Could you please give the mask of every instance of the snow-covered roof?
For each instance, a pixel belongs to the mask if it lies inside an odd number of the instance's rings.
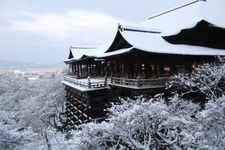
[[[128,48],[121,49],[114,51],[105,53],[101,55],[99,55],[100,58],[109,57],[110,56],[114,56],[126,53],[133,49],[135,47],[132,47]]]
[[[78,48],[71,48],[71,51],[74,57],[65,61],[70,61],[82,59],[84,57],[106,57],[120,54],[128,52],[133,49],[137,49],[148,52],[153,53],[173,54],[186,55],[204,55],[213,56],[220,55],[225,56],[225,50],[221,49],[210,48],[201,46],[188,45],[184,44],[173,44],[169,43],[162,38],[164,36],[174,35],[178,33],[183,29],[192,28],[196,26],[196,24],[203,20],[207,21],[215,26],[225,28],[225,0],[195,0],[188,3],[158,14],[151,17],[146,21],[136,26],[132,26],[118,25],[118,30],[116,35],[107,43],[97,48],[86,48],[82,47]],[[119,45],[115,42],[121,42],[121,45],[117,46]],[[123,46],[125,41],[126,45],[127,46]],[[120,40],[116,39],[120,37]]]
[[[78,47],[70,47],[70,52],[72,53],[73,57],[69,59],[63,60],[66,62],[75,61],[80,60],[86,57],[96,57],[101,55],[104,54],[105,50],[101,49],[103,48],[92,47],[88,47],[80,46]]]
[[[223,0],[197,0],[193,1],[193,0],[189,3],[185,3],[187,4],[180,5],[174,8],[155,15],[151,17],[146,21],[139,25],[143,27],[159,29],[163,33],[161,34],[165,36],[172,35],[179,33],[182,29],[190,28],[194,27],[197,23],[203,20],[204,20],[216,26],[220,27],[225,28],[225,1]]]
[[[138,32],[128,31],[125,31],[121,32],[121,34],[126,40],[128,42],[135,48],[144,51],[154,53],[174,54],[187,55],[215,55],[213,56],[220,55],[225,55],[225,50],[209,48],[200,46],[196,46],[180,44],[171,44],[164,40],[161,36],[161,34],[153,33]]]
[[[116,35],[111,37],[111,40],[110,40],[102,45],[97,47],[98,46],[70,46],[70,52],[72,53],[73,57],[71,58],[65,59],[64,62],[71,62],[75,61],[80,60],[85,57],[96,57],[103,56],[106,50],[111,46],[115,39]],[[117,33],[116,31],[115,34]]]
[[[95,53],[97,48],[95,47],[84,47],[78,46],[80,47],[71,47],[70,49],[72,53],[73,57],[73,59],[79,59],[83,57],[84,55],[87,56],[94,56]]]

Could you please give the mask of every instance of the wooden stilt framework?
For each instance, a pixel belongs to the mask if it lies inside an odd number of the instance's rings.
[[[98,120],[103,118],[105,115],[104,111],[105,105],[108,101],[107,99],[108,91],[106,90],[95,92],[97,91],[82,92],[76,89],[67,86],[65,87],[66,93],[66,99],[67,99],[65,104],[66,106],[66,110],[65,115],[67,119],[66,129],[64,130],[68,130],[77,128],[80,124]],[[101,94],[101,92],[103,92],[106,94]]]

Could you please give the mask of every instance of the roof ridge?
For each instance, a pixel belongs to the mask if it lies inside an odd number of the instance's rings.
[[[118,24],[118,28],[121,32],[126,31],[141,32],[148,33],[152,33],[159,34],[162,32],[156,29],[153,29],[147,28],[136,26],[124,25]]]
[[[87,46],[70,46],[70,50],[73,49],[97,49],[97,47],[93,47],[89,46],[91,47]]]
[[[147,19],[149,19],[149,20],[163,15],[177,10],[180,9],[181,9],[188,6],[196,3],[202,1],[206,2],[206,0],[197,0],[193,1],[183,5],[177,7],[163,12],[153,16]]]

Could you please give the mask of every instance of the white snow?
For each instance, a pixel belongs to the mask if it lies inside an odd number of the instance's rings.
[[[108,88],[107,86],[103,87],[89,88],[87,87],[88,83],[88,79],[76,79],[72,77],[69,78],[73,78],[71,79],[75,80],[78,82],[76,84],[72,82],[65,80],[60,82],[63,83],[65,85],[66,85],[81,91],[88,91],[99,90],[103,89]],[[91,84],[95,84],[104,82],[104,79],[92,78],[90,78],[90,82]]]
[[[77,59],[81,59],[84,55],[89,56],[94,56],[94,55],[96,52],[96,48],[71,48],[71,51],[74,57],[72,58],[76,60]]]
[[[121,49],[114,51],[105,53],[101,55],[98,56],[100,57],[106,57],[113,56],[121,54],[128,52],[134,48],[132,46],[131,48],[127,48]]]
[[[110,38],[112,39],[107,42],[95,48],[94,47],[94,46],[89,47],[91,46],[85,47],[87,46],[81,46],[73,48],[72,46],[71,50],[72,54],[73,54],[73,58],[64,60],[65,61],[70,61],[77,60],[81,59],[84,55],[90,57],[96,57],[103,56],[106,50],[109,49],[109,48],[112,44],[115,39],[117,31],[118,30],[114,31],[111,31],[115,33],[115,35]],[[112,30],[114,30],[113,28]]]
[[[33,81],[38,79],[40,77],[28,77],[28,81],[29,80]]]
[[[156,53],[172,54],[189,55],[214,55],[212,56],[219,55],[225,55],[225,51],[220,49],[216,49],[199,46],[186,45],[182,44],[177,45],[168,43],[162,38],[160,34],[148,33],[140,32],[136,32],[124,31],[120,33],[122,34],[122,35],[134,48],[149,52]]]
[[[220,56],[225,56],[225,52],[224,50],[205,47],[200,46],[196,46],[181,44],[170,44],[161,37],[164,36],[173,35],[179,33],[183,29],[191,28],[195,26],[199,22],[203,20],[207,21],[212,24],[216,26],[225,28],[225,0],[210,0],[204,1],[200,0],[198,1],[191,1],[192,4],[180,8],[179,7],[187,4],[180,5],[168,12],[164,14],[160,13],[154,17],[144,22],[132,27],[122,25],[122,27],[141,30],[142,28],[145,32],[147,30],[162,33],[151,33],[128,31],[122,31],[118,30],[129,44],[130,44],[134,47],[117,50],[113,52],[106,52],[115,40],[116,34],[110,41],[96,49],[72,49],[72,51],[74,58],[65,61],[77,60],[80,59],[85,55],[88,56],[100,57],[104,57],[116,55],[128,52],[134,48],[144,51],[154,53],[174,54],[183,55],[189,55]],[[174,9],[178,8],[180,9]]]

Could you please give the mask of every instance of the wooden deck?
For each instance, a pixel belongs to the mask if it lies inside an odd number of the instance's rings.
[[[77,126],[83,123],[92,122],[96,122],[104,120],[106,114],[105,109],[107,105],[119,96],[135,96],[145,94],[157,93],[165,87],[165,83],[167,79],[162,77],[154,79],[137,79],[115,78],[108,78],[106,81],[105,78],[97,78],[77,79],[72,76],[65,76],[62,82],[65,86],[66,94],[66,110],[65,115],[67,119],[66,123],[64,125],[66,130],[77,128]]]
[[[111,86],[124,87],[124,88],[137,89],[145,89],[160,88],[165,87],[165,84],[168,78],[167,77],[163,77],[152,79],[135,79],[117,78],[110,78],[106,80],[103,78],[95,78],[77,79],[72,76],[66,76],[64,77],[64,81],[62,81],[62,83],[73,88],[77,89],[81,91],[90,91],[103,89],[108,88]]]
[[[63,81],[60,81],[64,84],[71,87],[81,91],[87,91],[98,90],[103,89],[108,87],[107,82],[102,78],[94,78],[78,79],[74,78],[76,77],[70,76],[65,76]]]

